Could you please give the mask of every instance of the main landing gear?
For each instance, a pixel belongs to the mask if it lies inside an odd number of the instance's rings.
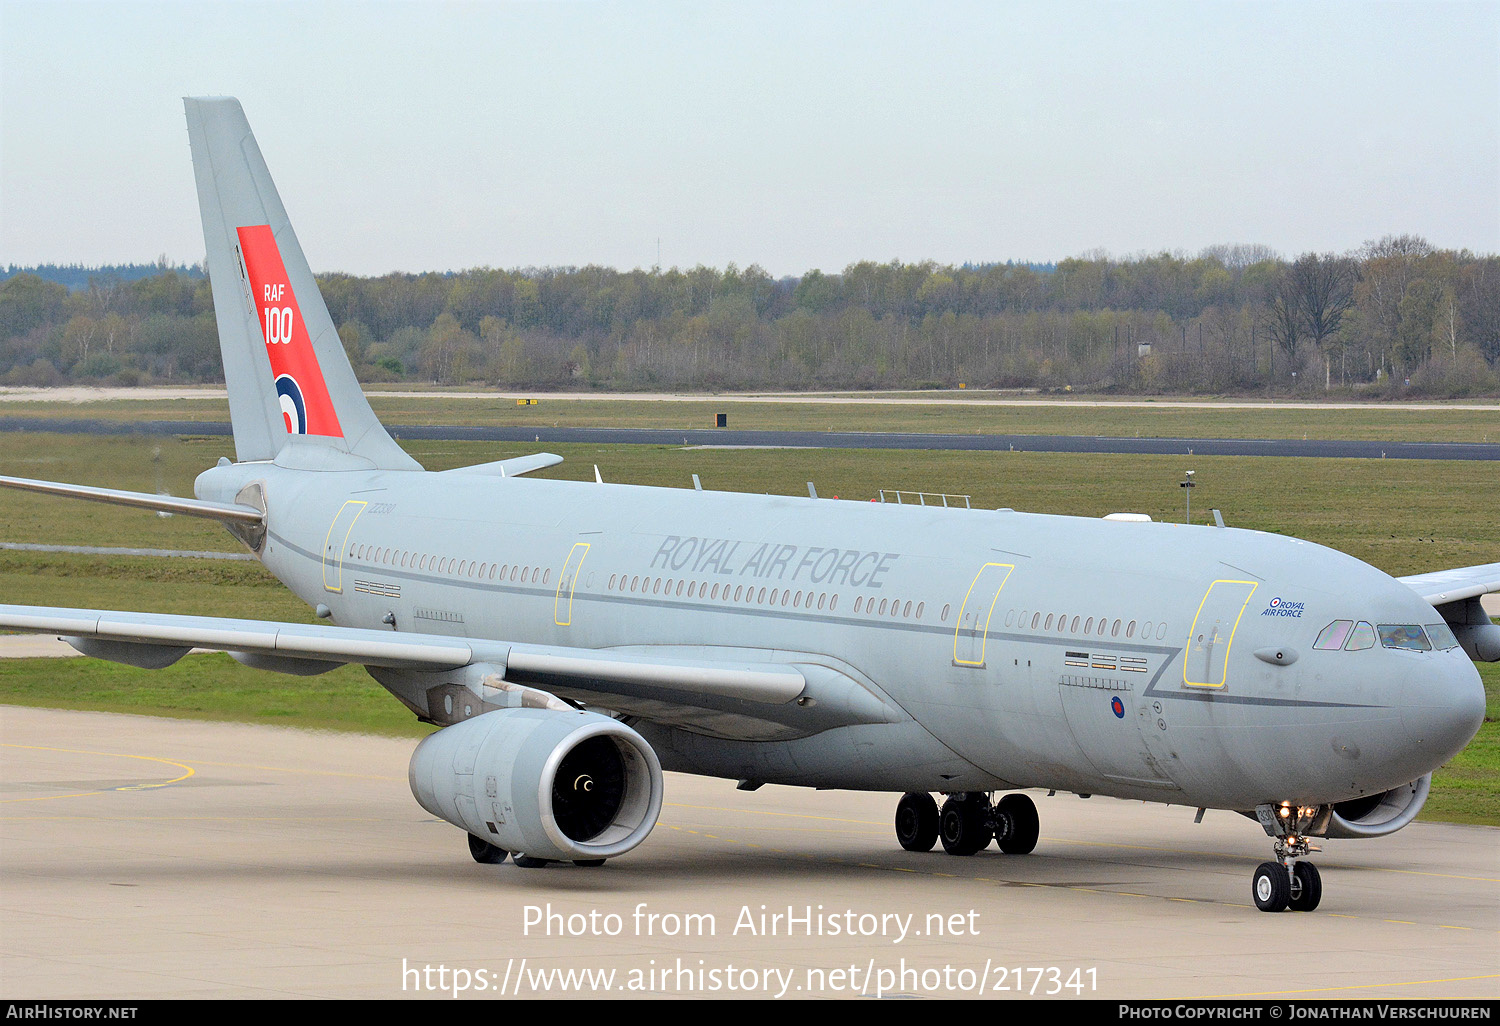
[[[1302,859],[1317,849],[1309,843],[1303,832],[1310,824],[1319,809],[1299,807],[1285,801],[1279,805],[1264,805],[1257,807],[1256,814],[1267,834],[1273,838],[1276,860],[1259,864],[1252,879],[1252,895],[1258,909],[1264,912],[1299,911],[1314,911],[1320,902],[1322,893],[1321,877],[1315,865]]]
[[[940,810],[930,793],[909,791],[898,804],[894,823],[898,841],[907,851],[929,851],[940,839],[947,854],[965,856],[981,851],[993,839],[1002,852],[1009,854],[1028,854],[1035,848],[1039,835],[1039,818],[1034,802],[1024,794],[1008,794],[992,804],[988,795],[980,792],[962,792],[949,795]]]

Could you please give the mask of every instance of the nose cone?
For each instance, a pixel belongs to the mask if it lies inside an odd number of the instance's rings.
[[[1402,708],[1402,721],[1410,742],[1421,750],[1434,770],[1464,749],[1484,721],[1486,698],[1483,685],[1475,666],[1458,650],[1441,653],[1434,653],[1429,657],[1431,665],[1409,675],[1406,690],[1406,700]]]

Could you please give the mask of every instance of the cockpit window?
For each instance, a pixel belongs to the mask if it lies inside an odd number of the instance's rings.
[[[1442,650],[1457,648],[1458,643],[1452,631],[1446,623],[1425,625],[1425,629],[1433,644],[1434,648]]]
[[[1355,651],[1373,648],[1376,641],[1376,634],[1372,624],[1361,620],[1354,628],[1348,641],[1345,646],[1345,651]]]
[[[1386,648],[1414,651],[1430,651],[1432,647],[1422,627],[1418,625],[1379,625],[1378,630],[1382,646]]]
[[[1354,626],[1354,620],[1335,620],[1321,631],[1312,647],[1316,650],[1338,650],[1342,648],[1346,639]]]

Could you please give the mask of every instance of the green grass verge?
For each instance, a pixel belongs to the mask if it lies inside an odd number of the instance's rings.
[[[1243,457],[1141,456],[1043,453],[806,449],[736,450],[649,446],[573,444],[549,446],[568,461],[537,476],[591,481],[595,463],[609,482],[688,487],[695,472],[707,488],[804,495],[811,479],[821,495],[866,501],[884,487],[971,495],[976,507],[1097,516],[1116,511],[1142,512],[1169,521],[1183,516],[1181,481],[1184,469],[1195,469],[1194,520],[1207,524],[1211,507],[1221,508],[1229,525],[1291,535],[1338,548],[1396,575],[1495,561],[1497,540],[1478,515],[1492,508],[1500,487],[1500,463]],[[0,433],[0,474],[191,496],[194,477],[232,449],[229,439],[77,436],[73,435]],[[0,542],[116,546],[236,552],[243,548],[215,522],[180,516],[163,518],[137,510],[0,489]],[[534,443],[408,442],[408,451],[434,471],[534,452]]]
[[[223,654],[193,654],[165,669],[149,671],[92,659],[50,658],[0,660],[0,704],[149,715],[186,719],[250,723],[397,736],[420,737],[432,731],[358,667],[343,667],[315,677],[292,677],[249,669]]]
[[[1207,408],[1181,406],[1166,398],[1160,406],[1100,407],[1077,404],[1053,406],[983,405],[984,393],[917,393],[911,402],[807,402],[634,399],[576,399],[546,396],[536,405],[518,406],[510,395],[499,393],[479,399],[413,397],[388,392],[371,394],[371,404],[382,421],[389,424],[488,426],[590,427],[681,429],[713,427],[716,413],[727,413],[730,428],[753,430],[820,430],[878,432],[1105,435],[1123,437],[1301,438],[1345,440],[1500,442],[1500,411],[1466,409],[1415,409],[1399,404],[1375,404],[1355,409],[1330,409],[1311,402],[1278,409],[1255,409],[1229,404]],[[227,399],[142,399],[75,403],[32,401],[0,403],[4,416],[72,419],[228,421]]]

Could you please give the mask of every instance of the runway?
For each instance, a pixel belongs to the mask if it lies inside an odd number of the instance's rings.
[[[1069,453],[1224,456],[1288,456],[1377,459],[1500,460],[1500,443],[1404,442],[1367,440],[1167,438],[1101,436],[783,431],[714,429],[680,430],[603,428],[502,427],[391,424],[386,429],[398,440],[474,441],[544,444],[560,443],[615,444],[753,448],[844,448],[867,449],[1060,452]],[[216,421],[114,421],[93,419],[0,417],[0,431],[79,433],[102,435],[136,434],[208,436],[229,436],[230,424]]]
[[[1136,409],[1373,410],[1398,414],[1408,411],[1447,411],[1500,412],[1500,403],[1481,401],[1401,401],[1329,402],[1312,400],[1186,399],[1171,397],[1112,398],[1046,397],[1033,390],[1000,391],[985,389],[913,391],[799,392],[641,392],[525,391],[387,388],[365,384],[366,394],[374,398],[413,400],[478,400],[504,403],[523,398],[541,401],[613,401],[681,403],[741,403],[952,406],[1128,408]],[[45,402],[83,404],[104,401],[215,400],[228,398],[224,386],[0,386],[0,402]]]
[[[1211,812],[1195,827],[1192,809],[1037,794],[1043,836],[1033,856],[913,854],[897,848],[889,825],[895,797],[773,787],[745,794],[726,782],[670,774],[660,824],[641,848],[601,868],[481,866],[469,859],[461,832],[421,811],[406,786],[410,741],[264,727],[2,707],[0,718],[0,983],[8,998],[449,997],[522,996],[840,997],[844,996],[1129,998],[1396,999],[1500,997],[1500,834],[1495,829],[1420,823],[1383,840],[1323,842],[1324,905],[1315,913],[1259,914],[1250,902],[1250,872],[1271,850],[1258,825],[1231,813]]]

